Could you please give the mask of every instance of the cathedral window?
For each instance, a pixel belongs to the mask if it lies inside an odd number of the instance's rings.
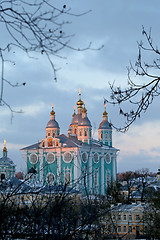
[[[53,142],[52,139],[49,139],[48,142],[48,147],[52,147],[53,146]]]
[[[85,164],[87,161],[87,153],[85,152],[83,152],[82,156],[82,160]]]
[[[54,155],[50,153],[49,155],[48,153],[47,159],[47,163],[51,164],[52,163],[55,161],[55,155]]]
[[[31,164],[36,164],[38,161],[37,155],[35,154],[31,154],[30,159],[29,160]]]
[[[111,160],[110,155],[108,154],[105,155],[105,160],[107,164],[110,164]]]
[[[98,163],[99,159],[99,157],[97,153],[95,153],[93,157],[94,158],[94,162],[97,163]]]
[[[68,163],[72,161],[72,154],[70,152],[66,152],[65,154],[64,152],[64,162]]]
[[[46,181],[49,186],[50,184],[50,186],[54,184],[55,180],[55,175],[51,172],[49,172],[46,177]]]
[[[66,172],[65,175],[65,184],[69,185],[71,180],[71,177],[70,172]]]

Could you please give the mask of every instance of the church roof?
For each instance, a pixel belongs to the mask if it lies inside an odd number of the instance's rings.
[[[5,156],[5,157],[0,158],[0,166],[4,166],[15,167],[15,165],[11,159]]]
[[[111,124],[106,120],[104,121],[102,121],[99,126],[99,129],[112,129]]]
[[[47,124],[46,128],[60,128],[58,122],[54,119],[52,120],[50,120]]]
[[[60,140],[60,142],[64,148],[71,147],[81,147],[92,146],[94,148],[111,149],[116,149],[113,147],[111,147],[104,144],[97,140],[93,139],[92,140],[92,145],[86,144],[88,143],[83,143],[83,142],[78,140],[76,136],[71,135],[70,134],[69,139],[66,135],[62,134],[56,137],[56,138]],[[42,147],[40,147],[40,143],[42,142],[38,142],[38,143],[31,145],[21,149],[21,150],[42,149]],[[57,148],[59,147],[54,147]]]

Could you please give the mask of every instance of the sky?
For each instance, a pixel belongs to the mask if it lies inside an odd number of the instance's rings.
[[[143,40],[142,31],[142,24],[148,31],[152,26],[152,35],[155,42],[158,46],[159,40],[159,17],[160,1],[138,0],[133,1],[123,0],[102,1],[94,0],[69,0],[66,7],[71,7],[71,11],[77,14],[91,10],[89,13],[80,17],[68,17],[72,23],[65,27],[64,31],[68,34],[75,34],[71,41],[71,46],[79,48],[85,48],[92,41],[92,48],[96,49],[103,45],[105,46],[100,50],[73,51],[70,49],[63,49],[60,54],[66,59],[58,58],[53,59],[56,66],[61,69],[57,73],[57,82],[54,81],[54,73],[48,61],[44,56],[33,54],[37,59],[29,58],[18,49],[13,57],[17,65],[6,64],[5,73],[5,77],[13,83],[20,82],[18,83],[26,82],[25,86],[14,88],[5,84],[4,91],[4,99],[10,104],[13,109],[18,110],[22,109],[23,113],[19,114],[15,114],[11,124],[11,114],[8,108],[0,105],[0,147],[1,151],[0,156],[2,156],[3,142],[5,138],[7,142],[8,156],[14,161],[17,166],[17,171],[23,171],[25,167],[20,149],[26,146],[36,143],[45,137],[45,128],[50,118],[50,114],[52,103],[54,103],[54,109],[56,113],[56,119],[60,126],[61,133],[67,134],[68,128],[71,122],[73,111],[73,107],[78,99],[78,89],[82,88],[82,100],[85,100],[89,118],[92,124],[94,138],[98,137],[97,133],[104,109],[104,98],[109,98],[111,92],[109,86],[109,82],[114,82],[118,86],[126,87],[127,81],[127,67],[130,61],[135,62],[138,52],[137,41]],[[147,168],[154,173],[160,166],[160,112],[157,110],[159,102],[158,98],[153,101],[148,111],[139,119],[133,124],[127,132],[123,134],[113,130],[113,146],[119,149],[118,158],[118,172],[122,172],[130,170],[138,170],[142,168]],[[119,126],[123,125],[123,120],[119,115],[118,109],[110,105],[107,105],[108,118],[115,124]],[[58,4],[66,4],[66,1],[54,1]]]

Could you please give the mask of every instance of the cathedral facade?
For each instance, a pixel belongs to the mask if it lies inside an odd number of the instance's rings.
[[[74,106],[74,112],[72,116],[72,121],[69,127],[68,135],[60,134],[60,128],[58,123],[55,118],[55,113],[53,107],[50,115],[50,119],[46,127],[46,136],[40,142],[22,149],[23,157],[27,166],[27,172],[36,174],[39,181],[44,185],[63,185],[67,184],[67,186],[71,187],[81,192],[89,194],[96,194],[105,195],[111,183],[116,181],[117,167],[117,149],[112,146],[112,129],[108,121],[108,115],[106,111],[106,104],[104,111],[102,121],[99,126],[98,133],[99,140],[92,139],[92,126],[87,114],[87,110],[84,103],[81,98],[81,94],[79,91],[79,99],[77,102],[77,114]]]

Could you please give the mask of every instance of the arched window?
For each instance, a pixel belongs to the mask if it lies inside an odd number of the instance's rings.
[[[49,131],[48,136],[50,136],[50,132]]]
[[[52,139],[49,139],[48,142],[48,147],[49,147],[53,146],[53,142]]]
[[[46,181],[49,186],[50,184],[50,186],[54,184],[55,180],[55,175],[51,172],[49,172],[46,177]]]
[[[1,175],[1,181],[5,179],[5,174],[3,172]]]
[[[56,146],[58,146],[58,141],[56,141]]]
[[[77,130],[75,129],[74,128],[74,133],[77,134]]]
[[[81,129],[79,135],[82,136],[82,134]]]
[[[70,184],[71,179],[70,172],[66,172],[65,177],[65,184],[68,184],[66,185]]]
[[[85,134],[83,135],[87,136],[87,130],[85,130]]]
[[[42,147],[45,147],[45,141],[42,142]]]
[[[52,137],[53,135],[53,139],[55,137],[55,133],[53,133]]]

